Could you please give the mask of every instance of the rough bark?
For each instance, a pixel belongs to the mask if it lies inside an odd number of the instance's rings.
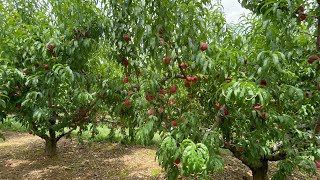
[[[250,168],[252,171],[253,176],[253,180],[268,180],[268,173],[267,175],[268,169],[268,162],[267,160],[263,160],[261,163],[261,166],[259,167]]]
[[[238,149],[234,146],[232,145],[228,145],[224,147],[228,149],[229,149],[237,159],[238,159],[244,164],[251,169],[253,176],[253,180],[268,180],[268,174],[267,176],[268,168],[268,163],[269,159],[275,161],[283,159],[285,159],[285,154],[279,153],[273,155],[268,157],[270,159],[264,158],[262,158],[259,163],[249,163],[249,161],[243,156],[244,152],[241,150],[236,150]],[[253,164],[256,164],[254,167]]]
[[[47,155],[51,157],[56,155],[57,151],[57,140],[56,133],[54,127],[55,123],[56,125],[56,120],[57,114],[54,114],[52,118],[49,120],[50,124],[49,131],[49,137],[45,139],[46,141],[46,148],[45,150]]]
[[[45,151],[46,155],[50,156],[51,157],[55,156],[57,153],[57,141],[55,137],[50,137],[46,139],[45,142]]]

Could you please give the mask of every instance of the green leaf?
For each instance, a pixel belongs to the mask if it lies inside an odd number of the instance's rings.
[[[0,99],[0,105],[4,110],[6,107],[6,102],[2,99]]]

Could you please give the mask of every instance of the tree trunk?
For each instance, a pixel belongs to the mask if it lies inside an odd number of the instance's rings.
[[[51,157],[56,155],[57,151],[57,141],[56,134],[55,130],[51,127],[49,130],[49,136],[46,140],[45,138],[46,143],[45,146],[46,144],[45,150],[46,154]]]
[[[264,160],[260,163],[262,163],[262,166],[253,168],[251,168],[253,176],[253,180],[268,180],[268,174],[267,176],[268,168],[268,161],[266,160]]]
[[[132,143],[133,143],[135,138],[134,129],[131,125],[130,123],[129,132],[129,136],[130,140],[129,138],[131,144]]]
[[[57,151],[57,143],[56,138],[53,137],[49,137],[49,138],[45,140],[45,152],[48,156],[52,157],[56,155]]]

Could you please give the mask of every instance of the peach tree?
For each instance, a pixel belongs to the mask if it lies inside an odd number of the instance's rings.
[[[98,124],[96,117],[97,113],[104,113],[112,109],[112,104],[121,92],[114,89],[117,83],[116,78],[122,70],[118,70],[119,64],[103,61],[109,49],[100,39],[103,33],[102,11],[95,5],[90,2],[74,1],[47,1],[43,2],[29,1],[8,1],[0,5],[1,19],[0,47],[1,65],[1,79],[1,96],[0,101],[1,111],[1,120],[6,115],[10,114],[28,128],[30,133],[40,137],[45,140],[47,155],[56,155],[57,142],[63,137],[77,129],[79,133],[89,128],[92,130],[93,135],[97,133],[96,125]]]
[[[183,111],[186,115],[177,128],[172,122],[173,127],[170,131],[170,136],[165,138],[161,144],[158,153],[159,160],[163,167],[169,171],[169,177],[174,178],[178,176],[178,165],[182,161],[181,175],[206,176],[207,171],[221,168],[221,161],[217,147],[227,148],[239,159],[252,170],[254,179],[267,179],[268,161],[279,161],[278,170],[274,177],[276,179],[281,179],[290,174],[297,168],[304,170],[311,173],[319,166],[319,145],[317,138],[319,131],[319,117],[318,113],[319,93],[319,61],[315,44],[314,36],[319,37],[315,18],[309,18],[306,24],[302,15],[305,10],[301,8],[299,2],[290,4],[286,1],[277,2],[261,1],[259,5],[247,1],[242,3],[248,7],[253,7],[263,15],[259,17],[250,17],[244,20],[244,24],[234,27],[226,25],[227,29],[220,29],[217,34],[213,30],[208,36],[208,41],[212,40],[206,53],[198,56],[208,59],[208,64],[202,64],[202,67],[209,68],[207,72],[202,69],[192,69],[192,72],[202,77],[197,87],[190,87],[186,82],[185,87],[195,99],[189,100],[191,108]],[[307,17],[317,17],[316,10],[318,4],[314,3],[307,6],[310,13]],[[197,62],[197,57],[185,62],[191,64]],[[189,105],[182,101],[182,110]],[[306,29],[313,29],[315,33],[306,32]],[[289,25],[283,28],[283,24]]]
[[[320,41],[316,24],[318,4],[286,1],[241,1],[243,5],[258,15],[243,18],[237,26],[227,24],[218,4],[212,4],[210,0],[164,1],[134,1],[130,0],[116,1],[49,1],[41,3],[8,0],[6,4],[0,6],[3,20],[0,45],[1,71],[1,114],[13,114],[35,134],[46,140],[46,149],[49,154],[55,154],[56,143],[59,139],[79,127],[80,131],[90,128],[96,133],[96,113],[105,112],[114,128],[120,127],[130,142],[150,144],[155,132],[159,132],[163,138],[157,153],[158,161],[167,172],[169,179],[176,179],[179,175],[206,178],[210,172],[223,169],[223,159],[219,152],[219,148],[227,148],[239,159],[252,170],[254,179],[267,179],[268,161],[279,161],[275,178],[283,178],[297,167],[312,173],[317,165],[320,153],[317,138],[319,119],[319,75],[318,45]],[[313,38],[318,37],[317,44]]]
[[[111,49],[111,56],[124,67],[122,80],[124,100],[118,103],[114,116],[120,115],[120,122],[128,126],[130,139],[145,144],[149,144],[155,132],[159,131],[164,137],[157,154],[159,162],[169,173],[170,180],[176,178],[180,172],[178,166],[182,160],[181,174],[185,176],[206,177],[208,172],[222,169],[223,161],[219,154],[219,147],[227,148],[246,165],[252,170],[254,179],[267,179],[268,161],[279,161],[279,170],[274,177],[284,177],[298,167],[310,172],[314,171],[314,159],[319,157],[315,133],[310,130],[314,128],[318,94],[315,87],[304,83],[306,77],[312,78],[317,72],[308,65],[317,63],[317,57],[311,50],[312,34],[307,41],[303,33],[297,33],[309,27],[301,23],[304,19],[299,3],[291,4],[284,2],[266,3],[258,6],[258,11],[267,8],[261,17],[253,17],[243,20],[243,24],[236,26],[227,25],[218,7],[211,5],[209,1],[194,1],[178,2],[168,1],[156,2],[144,1],[140,2],[126,1],[117,2],[109,1],[103,8],[111,22],[105,33],[105,38]],[[244,6],[254,7],[254,3],[243,2]],[[305,44],[304,49],[297,47],[296,43]],[[304,59],[312,56],[308,64]],[[293,63],[292,58],[301,60]],[[288,27],[279,26],[286,23]]]

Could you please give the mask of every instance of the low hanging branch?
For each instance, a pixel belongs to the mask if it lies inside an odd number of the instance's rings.
[[[49,137],[49,136],[45,134],[41,134],[36,130],[38,129],[37,126],[34,121],[31,120],[30,124],[31,126],[32,131],[33,129],[34,134],[45,140],[50,138]]]

